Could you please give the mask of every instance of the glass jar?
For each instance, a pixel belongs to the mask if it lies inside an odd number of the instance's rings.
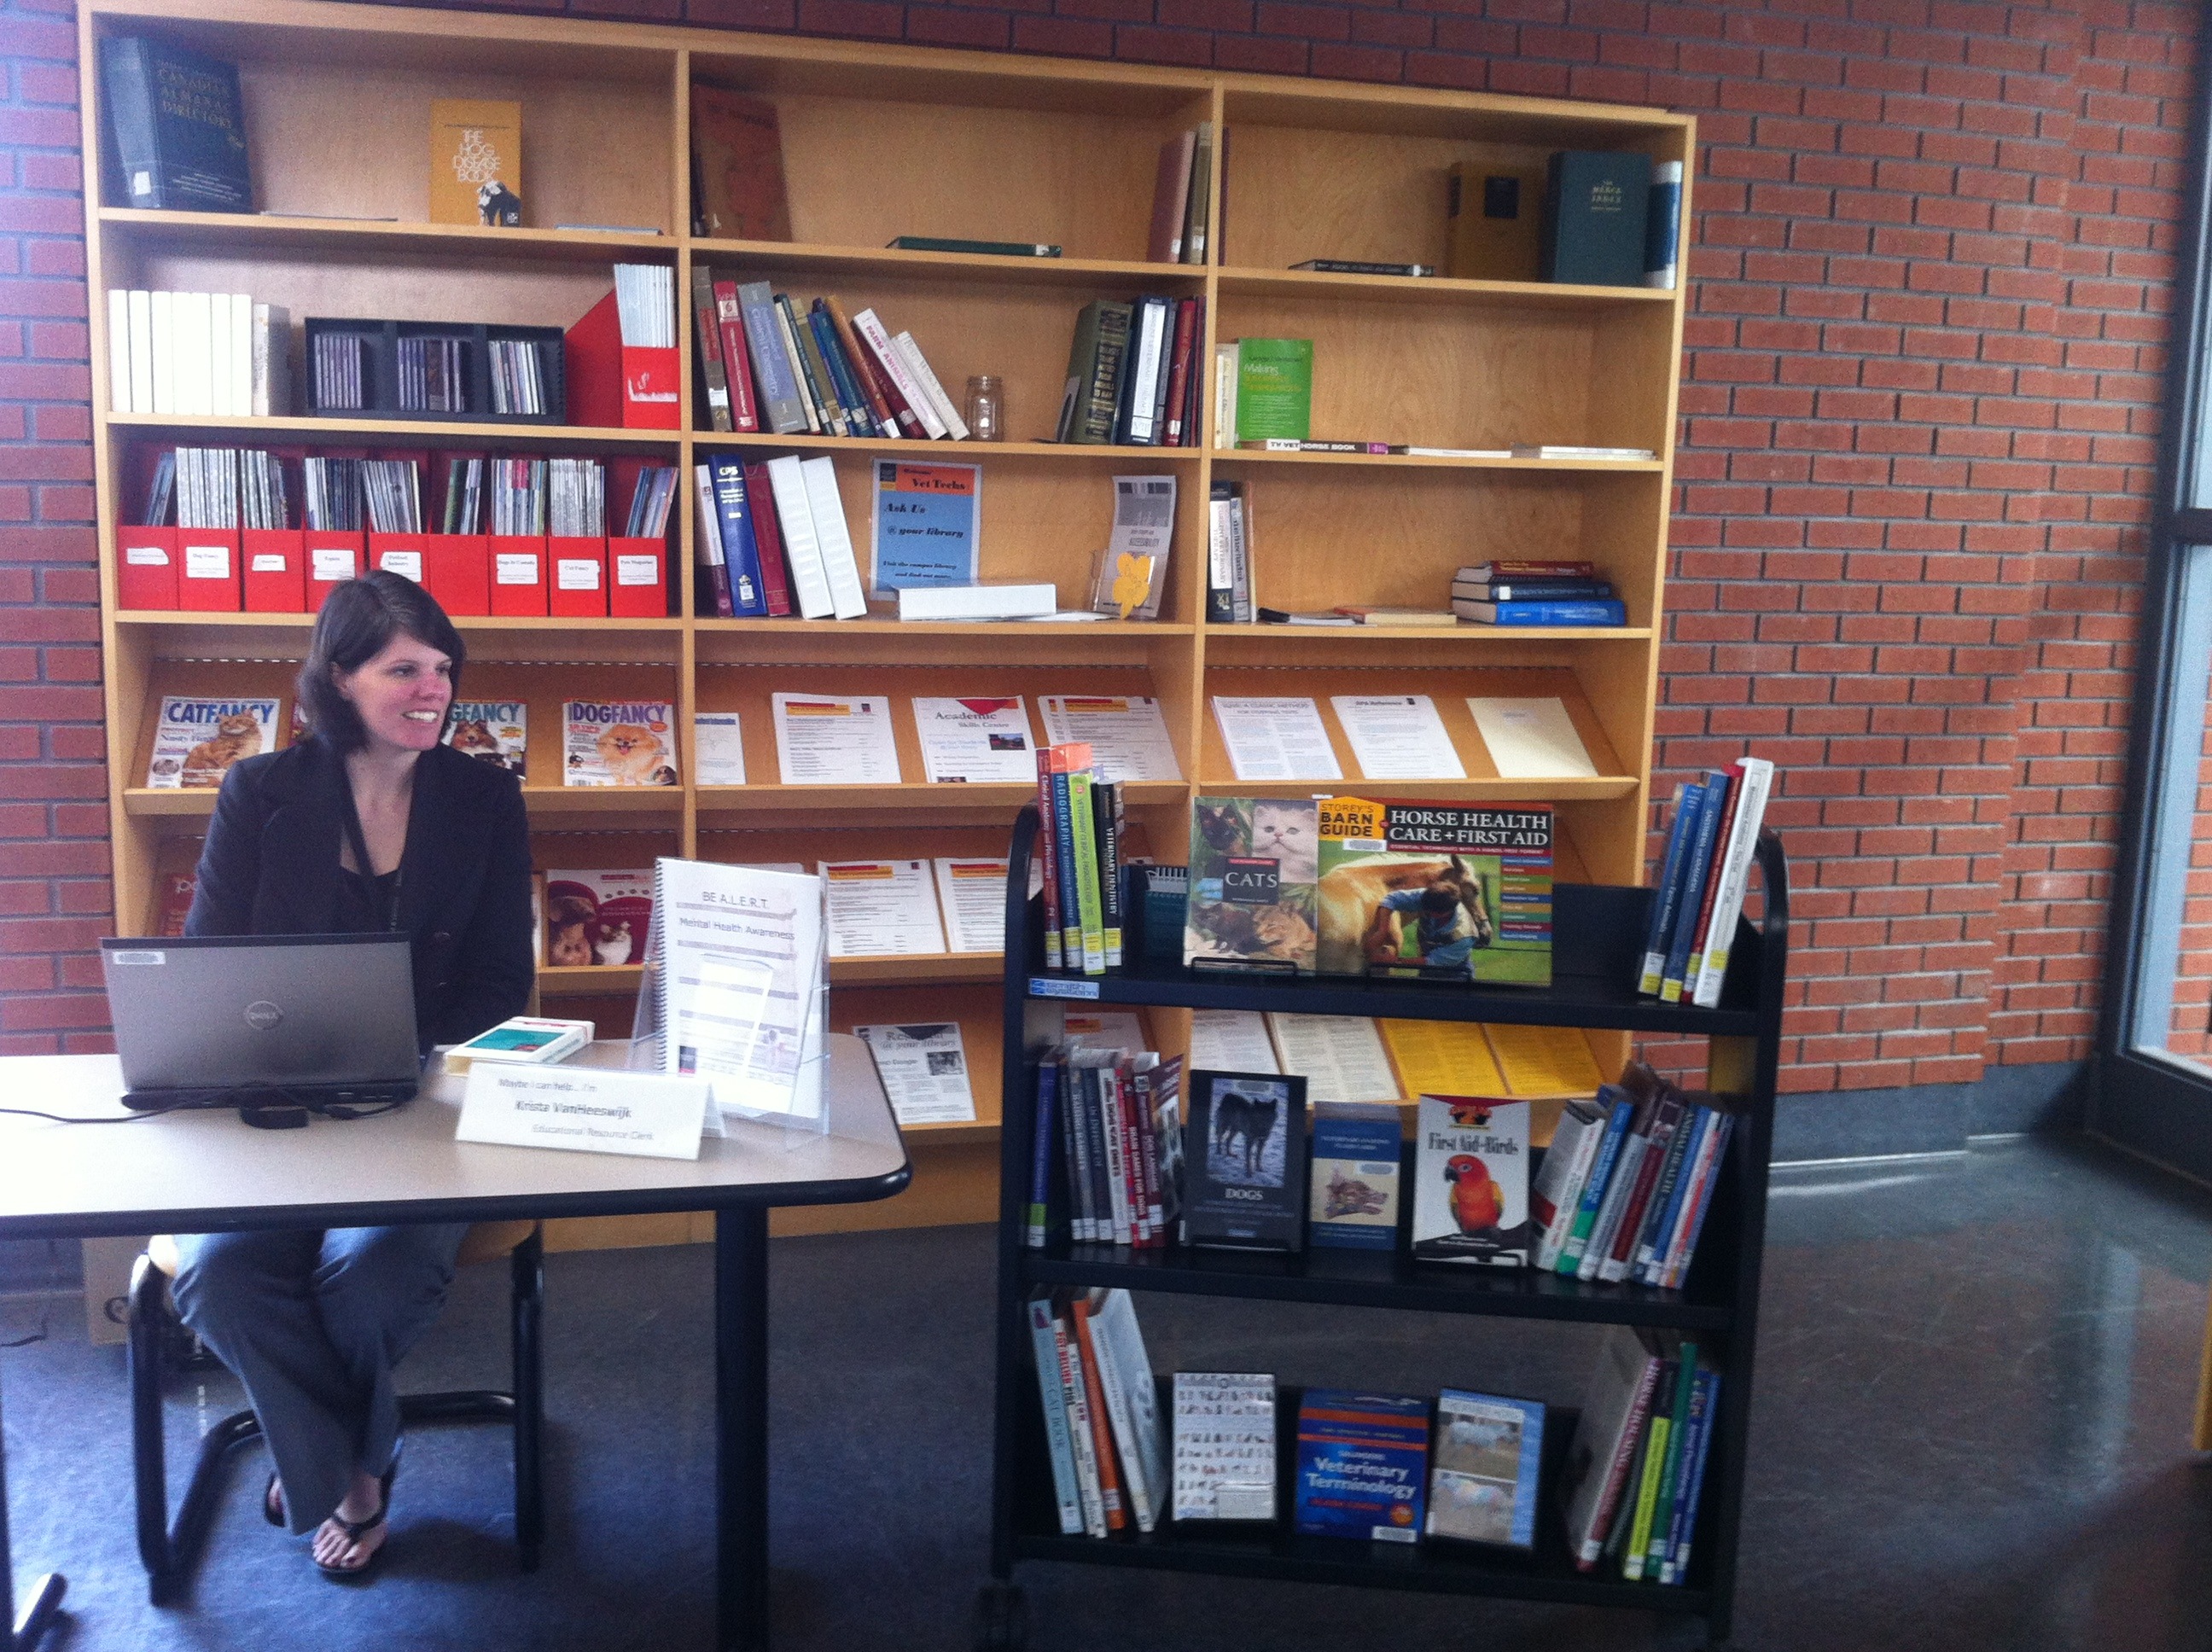
[[[995,375],[973,375],[968,378],[964,416],[972,439],[980,441],[1001,441],[1005,440],[1005,396],[1002,379]]]

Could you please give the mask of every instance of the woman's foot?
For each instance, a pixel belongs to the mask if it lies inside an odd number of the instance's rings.
[[[333,1515],[315,1531],[311,1553],[317,1566],[328,1576],[344,1577],[365,1572],[388,1535],[386,1521],[392,1473],[388,1471],[380,1480],[356,1471],[349,1491]]]

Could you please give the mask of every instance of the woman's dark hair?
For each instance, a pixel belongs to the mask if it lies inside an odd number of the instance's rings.
[[[343,753],[364,746],[368,737],[356,710],[338,689],[331,672],[357,671],[402,634],[447,655],[452,662],[449,676],[457,695],[466,650],[461,636],[437,602],[418,584],[394,573],[377,568],[334,587],[323,603],[297,682],[296,692],[312,732]]]

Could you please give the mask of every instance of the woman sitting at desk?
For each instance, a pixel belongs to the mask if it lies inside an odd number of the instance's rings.
[[[437,603],[413,581],[379,570],[334,588],[320,612],[296,688],[312,731],[285,750],[239,761],[226,775],[199,862],[188,936],[403,932],[411,937],[416,1023],[422,1046],[460,1042],[524,1010],[533,981],[528,823],[516,777],[441,744],[465,654],[463,641]],[[359,1577],[382,1546],[400,1429],[392,1368],[441,1307],[465,1224],[181,1236],[173,1297],[181,1317],[243,1382],[276,1465],[264,1493],[264,1515],[296,1534],[314,1530],[313,1560],[329,1576]]]

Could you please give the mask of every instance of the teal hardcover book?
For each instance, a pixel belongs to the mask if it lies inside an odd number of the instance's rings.
[[[1574,284],[1636,286],[1644,285],[1645,236],[1654,166],[1649,156],[1637,152],[1569,151],[1556,152],[1550,157],[1542,229],[1540,268],[1543,280]]]

